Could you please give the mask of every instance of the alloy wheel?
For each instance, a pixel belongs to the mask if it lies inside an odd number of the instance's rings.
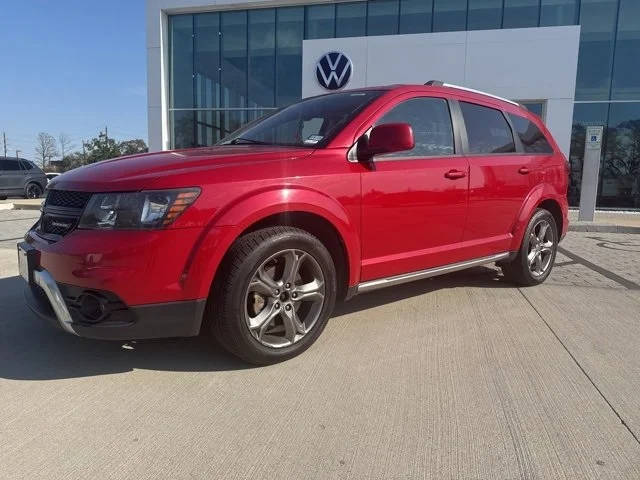
[[[318,262],[307,252],[297,249],[287,249],[272,255],[258,267],[252,276],[246,291],[245,300],[245,321],[253,337],[263,345],[275,348],[281,348],[294,344],[303,338],[314,326],[321,314],[325,299],[325,282],[322,270]]]
[[[33,184],[30,184],[27,188],[27,197],[31,199],[34,199],[39,197],[41,193],[40,189],[37,185]]]
[[[549,270],[553,256],[554,246],[555,248],[553,230],[549,222],[545,219],[540,219],[534,226],[529,236],[529,244],[527,256],[527,261],[529,269],[532,275],[537,278],[542,276]]]

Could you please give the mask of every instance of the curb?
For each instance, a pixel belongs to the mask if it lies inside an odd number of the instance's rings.
[[[5,204],[0,204],[0,210],[10,210],[14,208],[14,205],[11,203],[7,203]]]
[[[16,210],[40,210],[41,206],[41,204],[33,204],[21,203],[17,202],[17,203],[12,204],[13,209]]]
[[[585,223],[570,223],[569,227],[569,231],[578,232],[588,232],[611,233],[623,233],[640,234],[640,226],[628,226],[607,224]]]

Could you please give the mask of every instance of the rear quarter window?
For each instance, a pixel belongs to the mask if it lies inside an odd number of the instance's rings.
[[[515,114],[509,114],[510,119],[526,153],[553,153],[553,149],[541,130],[536,125],[536,124],[525,118]]]
[[[509,153],[515,152],[515,145],[512,131],[506,119],[501,111],[496,109],[466,102],[459,102],[467,132],[469,149],[469,153],[474,154]]]

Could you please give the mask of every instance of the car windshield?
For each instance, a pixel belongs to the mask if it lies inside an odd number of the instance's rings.
[[[353,118],[366,106],[381,95],[383,91],[366,90],[362,91],[343,92],[311,98],[289,106],[242,128],[230,134],[217,145],[258,144],[309,147],[323,147]]]

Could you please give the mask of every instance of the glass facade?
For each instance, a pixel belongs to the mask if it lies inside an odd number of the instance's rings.
[[[358,1],[174,15],[169,17],[169,114],[172,148],[209,145],[218,141],[241,125],[301,98],[302,68],[302,44],[304,39],[339,38],[358,36],[568,25],[581,24],[581,33],[570,158],[571,168],[570,204],[578,205],[586,125],[601,125],[605,127],[597,206],[607,208],[640,208],[640,69],[636,66],[640,53],[640,0],[364,0]],[[544,117],[544,102],[528,102],[526,107]]]

